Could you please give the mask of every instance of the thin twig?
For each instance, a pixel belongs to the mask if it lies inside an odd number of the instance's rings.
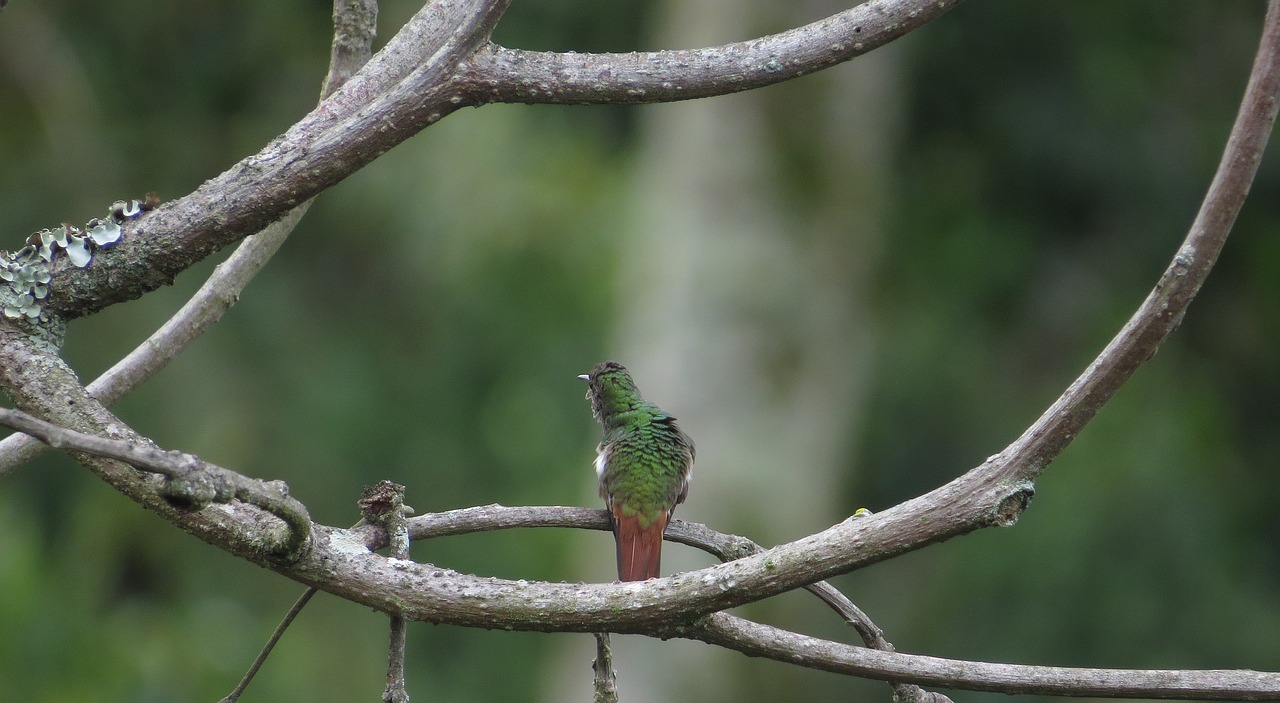
[[[613,667],[610,637],[607,632],[593,633],[596,644],[596,653],[592,664],[593,672],[593,703],[619,703],[616,679],[616,673]]]
[[[308,587],[297,600],[274,630],[271,636],[235,689],[218,703],[235,703],[253,679],[288,627],[316,593],[317,589]]]
[[[404,503],[405,486],[384,480],[372,486],[366,487],[359,502],[365,523],[380,525],[389,537],[389,557],[399,561],[409,561],[411,541],[405,518],[406,507]],[[396,613],[391,613],[387,678],[383,696],[384,703],[408,703],[409,697],[405,683],[405,664],[406,626],[404,618]]]

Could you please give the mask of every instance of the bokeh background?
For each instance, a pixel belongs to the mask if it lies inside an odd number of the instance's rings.
[[[597,432],[575,376],[605,357],[629,364],[647,395],[678,416],[700,446],[695,482],[679,516],[773,545],[828,527],[863,506],[878,511],[949,480],[1011,442],[1096,354],[1149,289],[1191,221],[1229,129],[1255,48],[1264,4],[1215,0],[987,0],[969,3],[893,45],[831,70],[761,91],[685,104],[638,107],[490,106],[453,115],[326,193],[224,321],[116,410],[141,433],[254,476],[283,479],[325,524],[351,524],[360,487],[386,477],[405,484],[419,512],[491,503],[596,505],[591,464]],[[987,530],[834,580],[906,651],[962,658],[1078,666],[1280,668],[1280,358],[1280,160],[1273,147],[1218,267],[1176,334],[1044,475],[1030,509],[1014,529]],[[0,204],[10,246],[38,228],[100,215],[111,201],[152,190],[176,198],[259,148],[313,106],[326,67],[330,6],[320,2],[14,0],[0,15]],[[29,701],[212,701],[230,690],[301,587],[199,542],[130,503],[63,456],[47,455],[0,479],[0,700]],[[842,9],[831,0],[778,3],[765,0],[516,0],[495,35],[506,46],[602,52],[704,46],[780,30]],[[416,701],[589,701],[589,635],[493,632],[417,624],[409,630],[409,684]],[[886,700],[888,687],[740,656],[692,642],[615,637],[623,701]],[[296,622],[244,701],[376,700],[384,681],[386,619],[364,608],[322,594]],[[541,529],[446,539],[415,545],[415,558],[478,574],[567,581],[612,579],[610,537]],[[70,326],[65,355],[88,381],[164,322],[214,266],[209,260],[166,289]],[[791,594],[743,609],[745,615],[825,638],[857,639],[808,595]],[[384,1],[379,34],[388,38],[418,6]],[[698,568],[709,558],[672,545],[666,570]],[[998,700],[994,695],[957,692],[957,701]]]

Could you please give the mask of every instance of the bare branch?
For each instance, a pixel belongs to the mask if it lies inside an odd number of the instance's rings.
[[[410,560],[410,535],[406,523],[404,498],[405,486],[384,480],[365,488],[359,501],[364,521],[381,526],[389,537],[389,557],[396,560]],[[386,684],[382,698],[385,703],[407,703],[410,698],[405,685],[406,621],[397,613],[391,613],[390,618],[389,652]]]
[[[891,42],[951,10],[961,0],[872,0],[817,22],[777,34],[731,44],[700,49],[609,54],[533,52],[488,45],[468,63],[464,82],[480,102],[558,103],[563,104],[634,104],[677,101],[740,92],[778,83],[842,63]]]
[[[1280,697],[1280,674],[1233,671],[1184,672],[1170,671],[1118,671],[975,663],[878,651],[818,640],[716,613],[691,626],[676,624],[684,620],[676,610],[655,619],[633,620],[626,631],[698,639],[752,654],[817,668],[889,680],[983,690],[1079,695],[1080,687],[1071,688],[1063,682],[1084,682],[1086,694],[1164,698],[1245,698]],[[368,604],[371,591],[391,583],[392,571],[398,572],[411,592],[422,588],[421,578],[434,579],[433,590],[452,603],[427,618],[407,607],[402,612],[417,619],[492,627],[513,625],[507,618],[517,610],[500,592],[515,586],[525,613],[541,613],[532,630],[589,630],[616,621],[604,612],[623,607],[609,591],[641,592],[640,584],[600,584],[596,585],[522,584],[466,576],[397,559],[391,561],[351,547],[365,544],[331,528],[322,528],[317,551],[296,564],[307,572],[331,570],[341,578],[345,571],[342,561],[362,560],[356,580],[345,583],[346,588],[368,578],[364,599],[337,589],[338,594]],[[103,453],[169,474],[182,472],[193,457],[163,453],[62,430],[12,411],[0,410],[0,422],[61,445]],[[571,522],[605,527],[600,511],[583,509],[523,509],[496,524],[520,521],[550,524],[549,518],[569,517]],[[680,579],[726,593],[737,586],[730,577],[716,577],[711,569],[643,583],[653,584]],[[575,601],[596,601],[587,618],[565,616],[581,614]],[[402,608],[384,601],[377,606],[386,612],[399,613]],[[317,581],[314,585],[330,590],[337,584]],[[436,530],[439,534],[464,532],[456,526],[451,530]],[[461,620],[453,616],[464,609],[469,611]],[[868,516],[855,519],[860,523],[871,521]],[[490,609],[488,602],[507,605]],[[676,533],[688,532],[681,525]]]
[[[560,506],[510,507],[494,504],[419,516],[410,521],[415,539],[524,527],[564,527],[610,531],[611,525],[607,510]],[[713,555],[722,561],[729,561],[764,551],[757,543],[740,536],[721,533],[701,524],[673,518],[666,529],[664,539],[694,547]],[[824,580],[804,587],[835,611],[858,632],[867,647],[892,652],[897,650],[885,638],[883,632],[868,616],[837,589]],[[914,685],[891,681],[898,703],[947,703],[950,699],[940,694],[925,691]],[[597,633],[596,690],[599,698],[602,682],[599,666],[601,661],[600,647],[608,648],[608,641],[601,643]],[[614,679],[611,670],[605,680],[612,683]],[[370,535],[375,541],[386,535]]]
[[[331,46],[330,68],[321,91],[322,99],[331,95],[369,61],[372,55],[372,48],[376,33],[378,6],[377,0],[336,0],[333,13],[334,36]]]
[[[734,92],[785,80],[842,62],[894,40],[954,6],[951,0],[875,0],[811,25],[761,39],[707,49],[618,55],[550,54],[502,49],[487,44],[489,34],[510,0],[435,0],[421,11],[341,89],[259,153],[244,160],[189,195],[172,202],[127,227],[125,239],[88,269],[56,266],[47,310],[66,319],[89,314],[113,303],[135,298],[164,284],[197,260],[283,216],[288,210],[346,177],[394,146],[461,107],[499,101],[542,102],[658,102]]]
[[[594,584],[518,582],[468,576],[427,564],[406,565],[352,548],[363,545],[370,532],[317,527],[316,550],[288,571],[295,578],[387,612],[392,608],[412,619],[491,628],[592,632],[600,630],[696,639],[752,654],[830,671],[892,681],[967,689],[1078,695],[1068,682],[1085,682],[1084,694],[1162,698],[1280,699],[1280,673],[1240,671],[1170,671],[1079,669],[970,662],[876,650],[821,640],[744,621],[722,613],[687,617],[681,604],[688,599],[739,601],[741,584],[734,581],[732,567],[777,553],[778,549],[732,563],[645,582]],[[546,523],[565,517],[572,523],[596,522],[599,510],[555,508],[523,508],[536,523],[538,513],[546,513]],[[945,697],[906,687],[923,701],[941,701]],[[859,525],[870,524],[874,516],[856,518]],[[764,566],[766,572],[783,572],[787,568]],[[393,596],[384,593],[398,579]],[[460,530],[441,530],[456,535]]]
[[[240,697],[254,678],[282,636],[309,601],[318,591],[313,588],[307,588],[290,609],[276,628],[244,676],[234,689],[229,694],[219,701],[219,703],[235,703]]]
[[[381,154],[465,104],[450,82],[459,64],[484,43],[510,0],[435,0],[427,4],[368,64],[318,107],[259,152],[202,185],[198,190],[130,223],[120,244],[104,251],[91,266],[82,269],[63,263],[55,265],[46,311],[67,319],[93,313],[113,303],[135,298],[163,285],[201,258],[270,224],[298,205],[356,171]]]
[[[492,504],[418,516],[408,521],[413,539],[417,540],[505,529],[542,527],[571,528],[609,531],[611,527],[607,510],[576,507],[550,506],[506,506]],[[696,548],[713,555],[724,563],[765,551],[760,545],[744,537],[719,532],[701,524],[677,519],[671,519],[663,539]],[[857,631],[867,646],[893,652],[893,646],[885,640],[882,630],[872,622],[868,616],[834,587],[824,581],[804,586],[830,607]],[[383,534],[368,531],[367,544],[370,548],[382,547]]]
[[[285,521],[290,526],[290,538],[276,550],[286,560],[294,560],[310,541],[312,523],[305,506],[288,495],[287,487],[281,482],[267,482],[246,477],[205,461],[193,455],[175,451],[163,451],[149,444],[137,444],[91,435],[60,427],[15,410],[0,407],[0,424],[20,431],[37,438],[54,448],[78,451],[125,462],[136,468],[162,475],[166,479],[157,492],[183,508],[198,510],[212,503],[221,503],[238,500],[260,507]]]
[[[246,537],[273,534],[274,525],[238,508],[180,511],[168,505],[151,482],[117,463],[81,459],[114,486],[202,538],[301,581],[377,609],[415,619],[483,627],[590,632],[602,629],[676,636],[722,637],[766,648],[752,653],[789,652],[790,658],[826,666],[827,654],[801,635],[754,629],[715,611],[757,600],[985,526],[1012,524],[1033,494],[1032,480],[1174,328],[1213,263],[1247,191],[1276,112],[1280,0],[1272,0],[1255,70],[1222,164],[1189,237],[1156,289],[1099,359],[1030,430],[1004,453],[931,493],[870,517],[851,519],[815,535],[725,564],[644,583],[610,584],[524,583],[467,576],[429,565],[409,564],[373,555],[352,532],[316,525],[317,545],[294,563],[275,563],[244,543]],[[103,296],[95,302],[71,303],[69,291],[58,309],[76,315],[145,289],[147,284],[181,269],[194,258],[259,227],[350,170],[341,157],[349,154],[358,168],[404,135],[446,114],[419,110],[466,102],[445,80],[460,59],[478,45],[501,10],[496,2],[472,9],[447,0],[430,6],[451,20],[430,27],[457,33],[430,46],[434,60],[404,75],[394,91],[360,104],[354,84],[375,85],[365,72],[277,142],[196,193],[137,221],[134,247],[115,247],[124,265],[114,282],[86,269],[83,281]],[[71,419],[103,434],[138,438],[85,393],[47,343],[4,321],[0,326],[0,378],[20,405],[44,417]],[[1280,697],[1280,675],[1254,672],[1129,672],[1095,672],[1096,695],[1168,695]],[[885,666],[862,674],[896,680],[1002,690],[1028,690],[993,688],[1013,669],[849,648]],[[1038,672],[1034,690],[1051,693],[1082,671],[1029,666],[1018,670],[1019,677]],[[409,122],[385,125],[391,137],[371,136],[388,116],[408,115]],[[1149,687],[1136,691],[1133,681],[1145,682]]]
[[[889,653],[820,640],[756,623],[724,613],[715,613],[677,636],[704,641],[748,654],[837,673],[881,679],[895,679],[948,688],[1029,694],[1085,697],[1089,696],[1173,699],[1269,700],[1280,699],[1280,674],[1235,670],[1139,670],[1048,667],[950,660],[924,656]]]
[[[242,291],[277,251],[309,208],[310,200],[295,208],[256,234],[246,238],[227,260],[220,264],[193,297],[156,332],[87,387],[88,392],[108,406],[115,404],[164,367],[215,323],[238,299]],[[338,1],[334,9],[335,32],[332,44],[330,67],[322,91],[322,99],[336,91],[370,59],[378,7],[374,0]],[[0,440],[0,476],[43,452],[46,446],[30,436],[18,434]]]
[[[237,301],[242,290],[278,249],[309,206],[308,202],[292,211],[284,218],[245,240],[227,260],[220,264],[201,288],[177,313],[146,340],[87,387],[87,391],[106,405],[113,405],[157,373],[221,318],[223,314]],[[15,434],[0,441],[0,475],[9,472],[43,452],[48,446],[27,435]]]
[[[1280,4],[1273,0],[1268,5],[1261,41],[1238,114],[1213,180],[1187,236],[1163,275],[1140,307],[1096,359],[1020,438],[991,460],[1005,477],[1033,479],[1059,454],[1104,405],[1179,325],[1185,312],[1214,265],[1250,189],[1276,119],[1280,90]]]
[[[612,662],[612,654],[609,633],[594,633],[596,644],[596,654],[592,664],[593,674],[593,703],[618,703],[618,697],[616,681],[616,674]]]
[[[678,626],[657,632],[700,640],[753,655],[823,670],[892,681],[899,700],[942,703],[951,699],[904,682],[972,690],[1051,695],[1083,695],[1188,699],[1207,697],[1229,699],[1280,698],[1280,674],[1242,671],[1181,671],[1082,669],[973,662],[897,653],[876,628],[852,603],[848,603],[875,634],[862,633],[870,650],[812,638],[716,612],[692,628]],[[491,505],[420,516],[410,520],[415,539],[521,527],[566,527],[609,530],[607,511],[573,507],[510,507]],[[721,534],[705,526],[676,519],[668,526],[667,538],[732,560],[739,551],[753,552],[760,548],[742,537]],[[820,583],[835,594],[828,604],[847,598],[824,582]],[[876,657],[871,650],[886,652],[889,657]]]

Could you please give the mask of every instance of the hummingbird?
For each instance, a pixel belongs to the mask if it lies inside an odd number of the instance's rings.
[[[598,364],[587,374],[578,377],[589,384],[586,396],[591,403],[593,415],[603,426],[603,437],[597,448],[596,467],[599,493],[607,505],[616,542],[619,579],[623,581],[640,581],[659,576],[663,534],[676,506],[685,500],[695,453],[694,443],[678,426],[675,418],[642,397],[627,369],[617,362],[607,361]]]

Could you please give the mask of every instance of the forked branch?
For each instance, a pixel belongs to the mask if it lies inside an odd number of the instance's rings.
[[[1004,451],[944,487],[875,515],[852,519],[803,539],[717,566],[642,583],[612,584],[525,583],[463,575],[428,564],[396,563],[372,553],[362,533],[306,523],[317,541],[291,561],[274,560],[250,539],[281,545],[300,532],[299,512],[264,515],[233,502],[189,510],[173,507],[156,485],[122,464],[78,456],[114,487],[217,546],[344,598],[410,619],[491,628],[592,632],[604,630],[695,638],[754,654],[868,677],[983,690],[1056,694],[1161,697],[1280,698],[1280,674],[1252,672],[1161,672],[1064,669],[960,662],[849,647],[742,621],[717,611],[753,602],[986,526],[1013,524],[1032,495],[1033,481],[1175,328],[1215,261],[1249,189],[1276,115],[1280,84],[1280,0],[1272,0],[1249,85],[1223,159],[1190,233],[1152,293],[1101,355],[1042,417]],[[488,45],[488,33],[505,7],[504,1],[439,0],[426,9],[347,85],[274,143],[191,194],[134,223],[106,266],[59,271],[50,311],[72,317],[148,291],[211,251],[255,231],[459,106],[498,99],[586,102],[592,88],[646,85],[643,58],[625,66],[624,79],[602,73],[592,82],[573,72],[600,67],[591,60],[509,52]],[[127,439],[139,438],[86,393],[48,343],[7,322],[0,325],[0,382],[21,406],[38,415]],[[727,93],[751,75],[723,74],[670,91],[660,83],[622,103],[695,97],[697,84]],[[760,65],[750,43],[738,46],[733,62],[764,75],[806,70],[786,54]],[[886,31],[871,32],[872,16],[861,30],[889,42],[902,17],[879,15]],[[866,12],[937,4],[893,0],[868,3]],[[662,53],[647,56],[678,61],[712,60],[710,55]],[[549,86],[510,86],[545,76]],[[520,61],[539,70],[521,73]]]

